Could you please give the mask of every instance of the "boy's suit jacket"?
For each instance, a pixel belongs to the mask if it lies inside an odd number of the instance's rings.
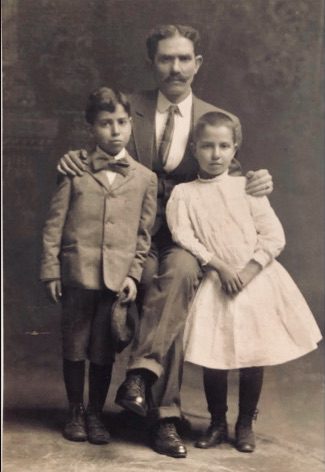
[[[155,171],[158,176],[158,197],[157,218],[153,233],[157,232],[164,220],[165,206],[167,201],[174,186],[179,183],[193,180],[197,176],[198,168],[197,162],[192,153],[190,147],[190,138],[182,160],[175,170],[167,174],[163,170],[156,157],[155,138],[155,118],[158,90],[152,90],[128,95],[131,106],[133,129],[132,136],[128,145],[128,149],[132,156],[145,166]],[[199,99],[193,94],[192,125],[192,129],[200,117],[207,112],[216,111],[224,112],[234,120],[241,136],[241,126],[238,118],[234,115]],[[235,175],[241,175],[241,170],[239,162],[235,160],[229,172]]]
[[[97,157],[94,151],[88,157],[88,168],[81,177],[64,177],[57,187],[51,203],[49,215],[43,233],[43,248],[41,268],[41,281],[62,278],[62,283],[69,286],[77,286],[87,289],[101,289],[105,287],[118,292],[126,276],[130,276],[140,282],[144,262],[150,247],[150,234],[156,214],[157,186],[157,178],[155,174],[137,162],[128,155],[126,157],[129,163],[128,174],[124,176],[117,174],[112,185],[109,184],[105,171],[93,172],[92,161]]]

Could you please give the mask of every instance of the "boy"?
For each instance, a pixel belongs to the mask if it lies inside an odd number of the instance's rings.
[[[74,441],[83,441],[87,439],[92,443],[105,444],[109,442],[110,436],[101,419],[101,413],[107,396],[115,354],[110,332],[110,316],[113,303],[119,298],[126,304],[135,300],[144,262],[150,247],[150,234],[156,214],[157,179],[155,174],[132,159],[125,149],[131,134],[130,106],[125,96],[106,87],[102,87],[90,95],[86,110],[86,120],[90,124],[95,146],[88,156],[86,172],[80,177],[64,177],[58,185],[51,203],[49,215],[43,233],[43,248],[41,268],[41,279],[50,298],[55,302],[62,301],[63,369],[64,379],[69,405],[69,417],[63,432],[64,438]],[[85,361],[88,357],[90,361],[89,372],[89,401],[86,413],[83,404],[83,394],[85,370]]]

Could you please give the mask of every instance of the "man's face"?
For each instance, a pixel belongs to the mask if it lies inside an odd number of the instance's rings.
[[[118,104],[114,112],[102,111],[97,114],[94,124],[92,126],[92,130],[96,144],[104,151],[113,156],[118,154],[127,144],[129,140],[132,128],[131,125],[131,120],[129,116],[122,105]]]
[[[190,86],[202,62],[202,56],[195,56],[193,42],[187,38],[178,35],[168,38],[159,41],[156,54],[152,64],[155,79],[160,90],[171,102],[177,103],[183,100],[190,92]]]

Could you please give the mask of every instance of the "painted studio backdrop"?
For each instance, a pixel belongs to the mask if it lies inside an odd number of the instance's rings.
[[[34,363],[49,364],[60,357],[58,308],[47,302],[39,281],[40,237],[51,194],[55,186],[57,161],[68,149],[75,149],[88,142],[83,112],[87,95],[94,88],[103,85],[114,86],[126,91],[150,88],[153,84],[145,60],[145,38],[149,29],[159,23],[189,23],[201,32],[204,63],[194,82],[194,91],[203,99],[235,113],[242,120],[244,141],[239,157],[245,172],[250,169],[267,168],[273,176],[275,188],[271,201],[285,228],[288,245],[280,258],[303,292],[321,327],[323,323],[323,215],[324,211],[322,109],[321,98],[322,0],[19,0],[3,1],[4,28],[4,147],[3,152],[4,182],[5,356],[6,367],[28,364],[32,355]]]

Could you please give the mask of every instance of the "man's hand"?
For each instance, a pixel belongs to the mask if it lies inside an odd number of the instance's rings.
[[[61,280],[57,279],[58,280],[54,280],[46,281],[44,282],[46,293],[48,297],[51,301],[58,304],[62,296],[62,289]]]
[[[58,172],[64,175],[76,176],[81,176],[85,170],[85,166],[83,162],[87,159],[87,151],[83,150],[79,150],[77,151],[70,151],[62,157],[60,159],[57,168]]]
[[[132,302],[136,299],[137,292],[137,288],[134,280],[130,277],[126,277],[123,283],[122,284],[119,294],[119,298],[120,298],[122,304],[126,304]]]
[[[258,263],[253,260],[251,260],[246,266],[245,268],[240,271],[239,276],[241,280],[243,285],[242,287],[245,287],[262,269],[262,267]]]
[[[234,295],[241,291],[243,284],[239,274],[230,267],[225,265],[224,267],[218,269],[218,273],[221,283],[222,289],[229,295]]]
[[[269,195],[273,190],[273,182],[272,177],[266,169],[261,169],[257,171],[249,171],[246,175],[246,193],[255,197],[259,197]]]

